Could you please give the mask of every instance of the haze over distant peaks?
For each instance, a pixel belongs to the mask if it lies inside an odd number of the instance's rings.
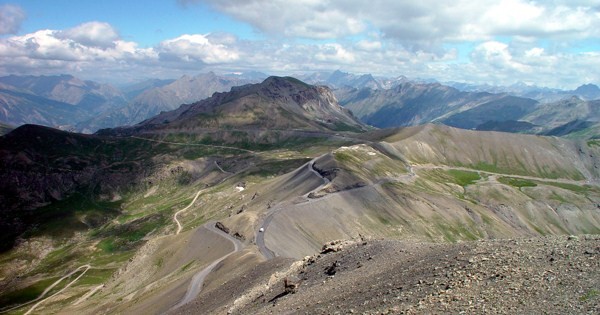
[[[34,123],[68,129],[73,129],[77,123],[109,110],[123,106],[126,102],[125,96],[117,89],[109,85],[88,81],[84,81],[69,75],[51,76],[12,76],[0,77],[0,121],[16,126],[28,123]]]
[[[207,128],[208,129],[293,129],[316,130],[364,130],[363,125],[346,109],[339,105],[336,98],[329,88],[322,86],[312,86],[292,77],[269,77],[261,83],[244,85],[232,88],[230,92],[216,93],[209,98],[191,104],[183,105],[175,110],[162,113],[135,126],[121,130],[166,130],[181,129],[190,130]]]
[[[195,102],[206,98],[217,92],[229,91],[232,87],[257,82],[257,79],[248,79],[243,76],[236,76],[232,75],[224,76],[217,75],[212,72],[191,76],[185,75],[180,78],[165,85],[150,88],[145,90],[139,94],[124,107],[116,109],[112,111],[106,112],[83,124],[87,129],[92,130],[119,126],[132,125],[154,116],[163,111],[169,111],[178,108],[180,105]]]

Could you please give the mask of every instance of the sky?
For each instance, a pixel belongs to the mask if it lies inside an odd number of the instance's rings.
[[[284,75],[339,70],[359,74],[369,73],[377,76],[433,79],[443,82],[453,81],[480,84],[505,85],[521,83],[569,90],[586,83],[600,83],[600,0],[455,0],[451,1],[431,0],[170,0],[154,1],[140,0],[116,1],[30,0],[8,1],[0,0],[0,75],[44,75],[71,74],[80,78],[118,84],[127,84],[150,78],[175,78],[212,71],[219,73],[258,71],[275,75]]]

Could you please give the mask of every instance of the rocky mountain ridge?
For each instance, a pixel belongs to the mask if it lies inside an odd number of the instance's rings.
[[[216,93],[209,98],[195,103],[183,105],[176,110],[162,113],[137,125],[130,128],[118,128],[113,132],[147,132],[161,130],[185,130],[189,131],[205,129],[221,130],[238,129],[283,130],[309,130],[342,131],[347,130],[364,131],[365,127],[346,109],[339,105],[331,90],[322,86],[312,86],[290,77],[269,77],[261,83],[244,85],[232,88],[230,92]]]

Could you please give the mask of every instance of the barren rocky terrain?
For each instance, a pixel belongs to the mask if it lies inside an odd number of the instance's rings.
[[[243,277],[227,281],[220,286],[202,293],[195,302],[180,310],[176,314],[190,314],[200,312],[230,314],[416,314],[428,313],[525,314],[597,314],[600,309],[600,278],[598,272],[600,265],[600,237],[588,235],[577,236],[555,236],[530,239],[507,239],[474,241],[452,244],[426,243],[386,240],[358,240],[335,243],[324,248],[322,253],[304,259],[284,270],[285,261],[278,260],[260,264]],[[297,286],[286,293],[284,277]],[[254,293],[245,303],[232,303],[232,296],[237,296],[239,301]],[[278,281],[267,286],[270,272],[280,271],[269,277]],[[260,294],[256,294],[256,288],[263,288]]]

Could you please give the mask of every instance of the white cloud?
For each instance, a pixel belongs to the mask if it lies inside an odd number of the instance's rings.
[[[345,49],[342,45],[338,44],[327,44],[320,46],[321,50],[316,53],[315,56],[316,60],[328,62],[334,64],[346,64],[355,62],[354,54]]]
[[[365,31],[372,26],[389,38],[411,43],[417,48],[449,40],[490,40],[495,35],[538,37],[561,37],[571,36],[579,38],[592,35],[598,36],[600,31],[600,18],[597,1],[565,1],[489,0],[457,0],[450,2],[441,2],[437,0],[381,0],[377,1],[341,0],[300,0],[296,1],[276,0],[179,0],[184,3],[201,2],[207,3],[217,10],[249,24],[265,33],[278,36],[329,39],[355,35]]]
[[[271,35],[259,40],[247,40],[228,33],[185,34],[156,43],[153,47],[142,48],[135,42],[122,39],[116,29],[108,23],[93,21],[64,30],[41,30],[24,35],[0,37],[0,73],[31,74],[71,73],[86,78],[108,80],[140,79],[150,77],[178,77],[182,74],[213,70],[231,71],[256,70],[275,74],[288,75],[300,72],[336,70],[394,76],[402,75],[443,80],[511,84],[517,81],[537,82],[541,85],[572,88],[580,84],[589,82],[600,83],[600,75],[594,70],[600,68],[600,52],[569,49],[570,41],[598,39],[600,11],[592,8],[593,2],[557,0],[551,3],[520,0],[478,1],[457,0],[443,5],[433,0],[407,1],[378,0],[369,2],[354,0],[301,0],[288,3],[281,0],[265,1],[254,0],[213,2],[206,0],[216,8],[252,25],[257,29]],[[298,36],[318,40],[298,40]]]
[[[356,47],[361,50],[368,51],[376,51],[381,49],[382,45],[381,41],[376,41],[362,40],[356,43]]]
[[[239,59],[239,55],[236,51],[221,43],[215,43],[210,41],[208,35],[196,34],[191,35],[185,34],[173,39],[168,40],[161,42],[157,49],[162,60],[171,61],[196,61],[208,64],[228,63]],[[232,39],[228,37],[223,41],[216,40],[222,42],[233,44]]]
[[[366,24],[360,17],[351,15],[346,12],[346,7],[353,5],[351,3],[345,4],[340,1],[327,1],[305,0],[296,1],[280,0],[228,0],[212,1],[205,1],[221,11],[250,24],[257,29],[267,34],[294,37],[298,36],[306,38],[324,39],[357,34],[366,29]],[[203,1],[184,1],[179,1],[184,3],[197,2]]]
[[[81,38],[76,36],[72,38],[63,35],[67,32],[52,30],[42,30],[21,36],[15,36],[0,40],[0,58],[5,63],[9,57],[24,57],[34,59],[47,60],[70,61],[74,62],[81,61],[95,61],[125,59],[135,54],[148,55],[146,50],[137,48],[137,44],[133,42],[127,42],[117,39],[112,40],[110,43],[104,41],[105,47],[98,47],[89,42],[90,37]],[[83,43],[79,41],[83,39]]]
[[[9,4],[0,5],[0,35],[7,34],[15,34],[19,30],[21,23],[26,19],[26,15],[22,8],[18,6]]]
[[[82,45],[90,47],[96,47],[105,49],[114,47],[116,41],[119,40],[119,36],[116,30],[108,23],[94,21],[82,24],[68,30],[56,33],[56,38],[66,39],[70,39]]]

